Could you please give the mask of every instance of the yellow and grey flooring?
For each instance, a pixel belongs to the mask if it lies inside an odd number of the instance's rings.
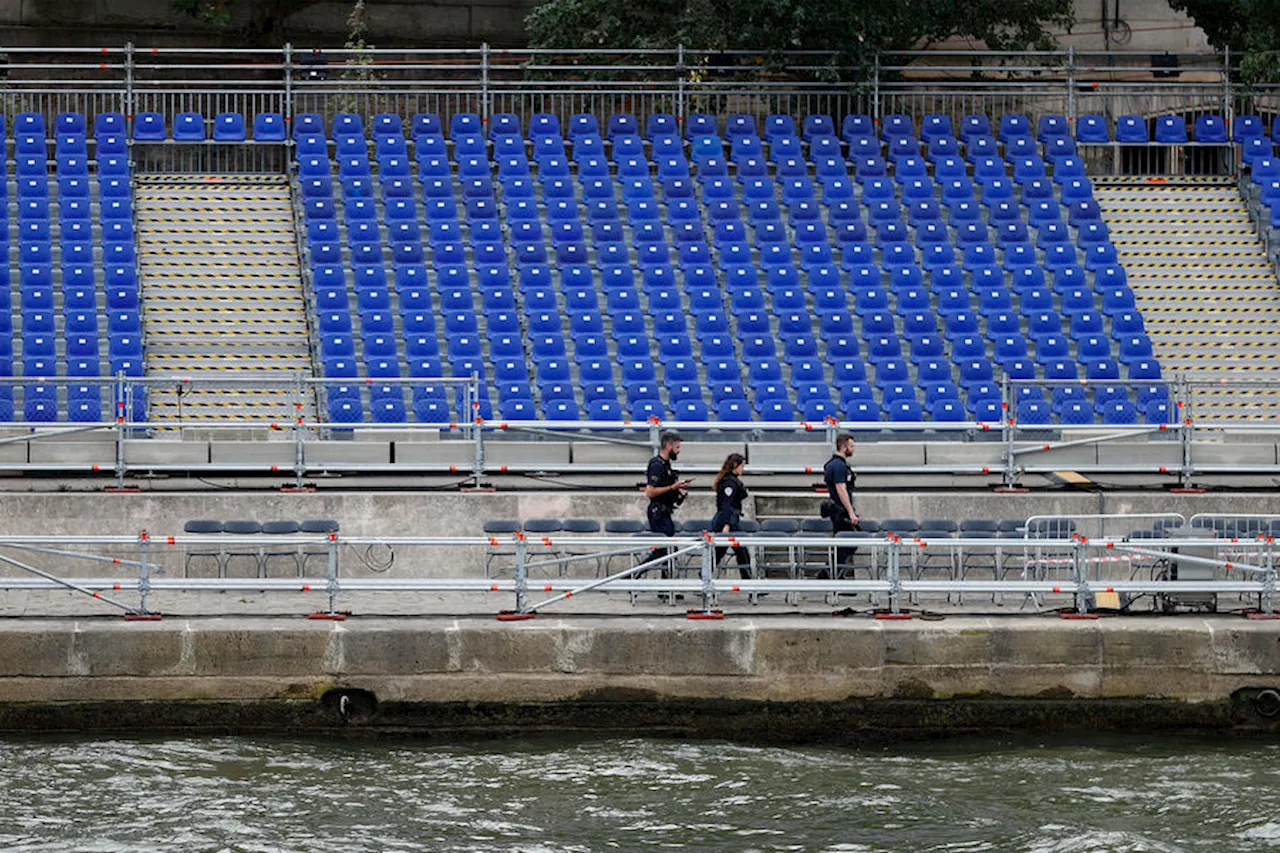
[[[285,176],[141,177],[136,180],[135,204],[147,350],[147,376],[187,376],[192,382],[156,386],[150,399],[153,419],[231,422],[248,418],[290,419],[299,398],[287,384],[294,375],[312,373],[305,295],[302,289],[293,212]],[[200,378],[215,374],[281,380],[281,387],[272,389],[237,386],[201,386]],[[305,417],[314,416],[314,399],[303,399]]]
[[[1094,192],[1141,312],[1156,355],[1166,376],[1179,372],[1198,373],[1211,380],[1223,378],[1280,382],[1280,288],[1235,182],[1228,178],[1097,179]],[[1200,418],[1237,419],[1280,414],[1280,388],[1271,389],[1213,388],[1197,389],[1193,396],[1193,414]]]

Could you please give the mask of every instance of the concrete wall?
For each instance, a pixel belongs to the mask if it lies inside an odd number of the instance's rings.
[[[163,536],[181,533],[185,521],[198,518],[271,520],[276,519],[335,518],[344,536],[381,537],[481,536],[485,520],[496,518],[578,517],[643,519],[645,502],[639,491],[582,491],[479,493],[413,491],[284,493],[236,491],[189,493],[93,494],[0,492],[0,535],[132,535],[145,528],[153,537],[152,558],[165,562],[172,569],[181,568],[181,549],[163,547]],[[854,499],[859,512],[869,518],[1024,518],[1038,514],[1165,513],[1280,513],[1280,495],[1272,492],[1171,495],[1158,492],[997,494],[990,492],[858,492]],[[399,548],[395,577],[441,577],[480,576],[484,564],[481,548],[433,548],[428,552]],[[815,517],[822,495],[812,492],[756,493],[749,516]],[[679,511],[679,518],[709,518],[714,512],[708,482],[704,482]],[[75,576],[104,576],[101,565],[49,560],[39,565]],[[354,578],[368,575],[357,560],[343,559],[343,573]],[[1116,536],[1131,528],[1149,526],[1149,521],[1122,522],[1105,532]],[[0,575],[14,575],[17,570],[0,567]]]
[[[0,40],[11,45],[46,46],[117,44],[130,39],[141,45],[172,44],[237,44],[236,34],[222,32],[173,13],[170,0],[0,0]],[[380,46],[413,45],[421,46],[474,45],[487,41],[496,46],[519,46],[525,43],[523,20],[537,0],[367,0],[370,41]],[[1165,0],[1105,0],[1109,21],[1115,18],[1118,3],[1121,27],[1102,25],[1102,0],[1076,0],[1074,30],[1058,35],[1061,46],[1091,51],[1112,50],[1140,52],[1199,51],[1209,48],[1203,32],[1182,13],[1172,11]],[[346,19],[352,4],[347,0],[329,0],[295,13],[288,20],[288,36],[301,46],[309,44],[341,45],[347,33]],[[952,40],[937,47],[962,50],[975,45]]]
[[[1247,696],[1280,683],[1280,633],[1273,624],[1238,619],[1072,622],[1054,620],[954,618],[938,624],[784,618],[706,623],[636,618],[588,621],[377,620],[330,623],[251,619],[129,623],[97,620],[8,622],[0,631],[0,728],[137,728],[194,725],[239,727],[223,710],[226,703],[259,707],[258,722],[270,726],[334,726],[342,721],[329,701],[343,690],[355,697],[355,725],[373,729],[569,725],[608,730],[634,725],[636,709],[645,708],[660,732],[674,707],[691,716],[682,725],[716,731],[743,723],[724,719],[723,709],[731,702],[748,718],[762,709],[790,709],[794,736],[818,732],[829,738],[864,727],[951,728],[945,708],[985,708],[967,723],[973,727],[1017,727],[1036,701],[1052,700],[1056,709],[1047,722],[1056,727],[1091,725],[1099,707],[1114,710],[1135,699],[1156,712],[1130,721],[1139,728],[1153,728],[1158,720],[1212,726],[1268,726],[1271,722],[1252,711]]]
[[[1141,53],[1198,52],[1211,50],[1204,32],[1186,14],[1172,9],[1166,0],[1075,0],[1073,7],[1074,24],[1070,30],[1055,33],[1060,48],[1094,52],[1109,51]],[[953,39],[933,45],[936,49],[953,50],[983,49],[983,44],[957,39]]]
[[[1205,34],[1185,13],[1173,10],[1165,0],[1076,0],[1074,7],[1075,25],[1070,33],[1059,35],[1059,45],[1087,51],[1113,50],[1118,51],[1160,53],[1196,52],[1210,50]],[[1107,24],[1101,19],[1104,6],[1107,11]],[[1118,27],[1114,24],[1117,15],[1121,22]]]
[[[162,45],[201,45],[244,46],[236,32],[205,26],[188,17],[174,13],[170,0],[0,0],[0,38],[4,44],[41,47],[117,45],[130,40],[141,46]],[[525,44],[523,21],[535,0],[368,0],[366,18],[369,28],[368,41],[380,47],[401,46],[475,46],[486,41],[496,46],[511,47]],[[298,12],[288,18],[286,36],[300,46],[312,45],[341,46],[348,33],[346,20],[353,4],[345,0],[329,0]],[[246,18],[243,7],[239,19]]]

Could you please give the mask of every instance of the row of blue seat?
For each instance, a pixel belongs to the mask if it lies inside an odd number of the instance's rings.
[[[1184,144],[1190,141],[1208,144],[1239,142],[1265,135],[1267,129],[1259,116],[1236,116],[1228,138],[1227,123],[1218,115],[1195,116],[1192,135],[1188,136],[1186,116],[1170,115],[1149,119],[1131,114],[1116,118],[1113,138],[1110,121],[1103,115],[1084,115],[1075,119],[1075,137],[1080,143]],[[276,111],[255,114],[249,136],[244,114],[232,112],[218,113],[210,124],[200,112],[181,112],[174,115],[171,137],[164,114],[148,110],[133,117],[133,139],[155,143],[170,138],[176,142],[226,141],[284,142],[288,136],[286,117]],[[1030,121],[1024,114],[1002,114],[995,134],[987,115],[969,114],[960,119],[959,133],[953,133],[951,116],[930,113],[922,118],[918,137],[928,144],[940,138],[955,137],[965,141],[981,136],[995,136],[1004,143],[1027,137],[1045,144],[1071,136],[1071,119],[1061,115],[1041,115],[1034,132]],[[455,113],[448,123],[449,136],[527,137],[531,139],[562,135],[559,118],[551,114],[535,114],[526,131],[515,114],[496,114],[488,121],[473,113]],[[878,121],[863,113],[844,116],[838,138],[849,144],[860,138],[880,137],[886,140],[917,136],[914,119],[904,114],[891,114]],[[719,120],[711,114],[693,114],[682,120],[671,114],[651,114],[643,124],[645,139],[673,136],[693,139],[720,135]],[[827,114],[806,115],[798,131],[793,116],[772,115],[765,119],[762,136],[768,143],[783,137],[798,137],[806,142],[837,137],[836,122]],[[610,139],[642,135],[641,122],[632,114],[614,114],[608,118],[603,134],[596,115],[574,114],[564,130],[570,141],[592,135]],[[318,113],[293,116],[293,138],[330,134],[335,138],[365,134],[364,121],[354,113],[339,113],[328,127]],[[723,132],[730,139],[758,137],[755,116],[736,113],[725,120]],[[124,135],[126,124],[123,114],[107,112],[94,116],[94,138]],[[417,114],[410,119],[410,137],[444,134],[445,125],[436,114]],[[88,124],[81,113],[60,113],[53,123],[54,134],[87,135]],[[402,116],[385,113],[372,117],[371,130],[375,136],[406,135]],[[45,134],[44,116],[36,113],[19,113],[14,120],[14,136]],[[1280,142],[1279,119],[1271,131]]]
[[[547,365],[556,370],[555,365],[559,364],[560,357],[560,349],[553,352],[536,350],[538,344],[536,338],[530,341],[536,349],[532,350],[534,357],[533,371],[527,375],[537,375],[540,381],[539,384],[544,385],[551,384],[547,387],[558,388],[563,386],[562,380],[567,380],[569,376],[568,372],[558,375],[552,374],[545,377],[541,369],[544,365],[539,363],[540,359],[546,361]],[[576,207],[576,203],[572,206],[563,208],[568,215],[563,219],[557,219],[556,222],[563,225],[563,233],[567,235],[569,239],[562,241],[563,245],[581,245],[585,247],[585,232],[581,227],[580,221],[577,216]],[[636,397],[635,394],[642,394],[646,393],[646,387],[653,383],[646,376],[635,373],[627,373],[627,365],[622,365],[624,385],[627,392],[629,404],[634,406],[644,402],[645,397]],[[623,335],[622,338],[626,343],[626,347],[631,347],[634,342],[636,356],[642,353],[648,356],[656,347],[661,355],[663,344],[663,340],[650,340],[646,334],[643,338],[637,335]],[[763,388],[767,389],[776,387],[777,383],[770,380],[781,379],[781,374],[768,375],[773,368],[772,367],[767,371],[757,370],[754,376],[748,375],[748,379],[754,379],[757,391]],[[439,235],[439,240],[432,245],[433,255],[437,247],[451,247],[464,245],[460,234],[450,231],[447,226],[445,231]],[[449,318],[446,318],[446,333],[445,340],[447,345],[451,347],[456,343],[460,344],[468,340],[472,340],[474,336],[468,335],[469,329],[461,330],[457,328],[449,329]],[[680,363],[686,360],[685,356],[692,356],[692,349],[685,349],[685,344],[693,342],[686,337],[678,335],[670,340],[673,342],[679,342],[680,349],[676,350],[669,350],[666,354],[672,356],[675,363]],[[449,293],[457,293],[460,299],[465,300],[473,306],[471,310],[457,316],[475,317],[476,313],[474,310],[474,303],[469,302],[473,297],[469,290],[455,290],[441,289],[442,296]],[[448,226],[452,223],[458,223],[458,209],[455,204],[451,208],[447,206],[439,208],[444,214],[439,221]],[[449,178],[446,182],[443,175],[441,177],[442,182],[441,187],[442,191],[447,189],[447,199],[446,193],[442,193],[439,198],[448,201],[451,205],[453,201],[452,197],[456,189],[456,185],[453,182],[451,172]],[[751,349],[750,354],[753,359],[758,358],[753,364],[762,365],[777,364],[776,359],[771,362],[766,348],[759,349],[761,350]],[[438,265],[438,270],[442,271],[447,270],[451,270],[459,263],[465,262],[465,255],[446,255],[446,263]],[[532,231],[532,227],[528,228],[529,232],[527,242],[530,246],[542,246],[545,255],[545,244],[540,224],[537,229],[539,233],[535,236]],[[799,357],[799,360],[793,360],[788,367],[788,371],[791,372],[796,364],[807,364],[806,357],[811,354],[816,354],[816,351],[807,351],[803,353],[791,352],[790,355]],[[327,154],[323,158],[326,175],[323,180],[316,185],[322,189],[327,188],[331,194],[333,184],[328,178],[327,172],[329,164]],[[889,381],[891,372],[888,368],[882,370],[881,365],[886,365],[892,363],[892,359],[877,362],[877,373],[885,373],[884,377],[877,375],[877,380]],[[524,343],[519,343],[517,338],[516,342],[520,349],[518,353],[521,357],[517,363],[518,367],[517,374],[518,374],[530,369],[525,364],[523,357],[524,353]],[[530,254],[527,259],[530,262],[524,265],[527,268],[534,269],[542,267],[540,263],[534,263],[542,259],[536,254]],[[550,207],[545,211],[536,206],[529,209],[532,214],[539,219],[552,213]],[[501,248],[506,246],[501,231],[494,233],[493,244]],[[560,316],[552,311],[548,316],[549,322],[554,323],[557,333],[560,320]],[[761,399],[769,400],[769,397],[762,398],[757,394],[757,402],[755,408],[755,412],[768,416],[760,405]],[[812,401],[799,393],[792,399],[794,399],[803,406]],[[700,220],[702,212],[699,210],[696,200],[690,210],[695,216],[696,220]],[[519,400],[532,399],[532,397],[527,398],[519,396],[510,397],[504,400],[500,390],[500,403],[505,403],[511,400]],[[356,224],[355,229],[358,231],[365,231],[372,237],[375,233],[372,227],[364,227]],[[675,383],[667,382],[664,377],[664,385],[674,384],[675,387],[682,389],[688,383],[682,383],[678,379],[673,382]],[[506,194],[504,191],[504,199],[506,211],[508,214],[512,212],[512,206],[510,201],[505,198]],[[678,399],[680,403],[688,402],[691,403],[697,403],[698,401],[685,398],[680,398],[672,397],[673,403]],[[595,314],[587,312],[580,315],[585,322],[586,318],[594,316],[599,317],[598,307]],[[458,356],[465,359],[472,357],[476,354],[476,350],[472,349],[465,355]],[[642,273],[647,269],[663,269],[663,266],[659,265],[653,267],[641,266]],[[490,305],[488,307],[501,312],[507,306]],[[493,191],[491,188],[482,186],[481,191],[486,196]],[[553,162],[557,156],[556,152],[552,151],[548,155],[551,159],[543,162]],[[479,218],[472,221],[473,227],[476,222],[486,222],[491,221],[486,218]],[[967,378],[972,381],[982,374],[980,370],[977,376],[970,375],[966,377],[962,374],[962,378]],[[360,198],[360,196],[346,197],[344,200],[349,203],[354,200]],[[516,355],[517,351],[513,350],[510,352],[503,351],[499,355]],[[736,350],[731,346],[728,351],[736,360]],[[820,383],[810,383],[806,388],[812,390]],[[323,208],[317,208],[317,212],[322,214],[328,219],[328,214],[323,212]],[[614,313],[612,315],[615,320],[626,315]],[[565,264],[566,268],[577,268],[578,264]],[[382,183],[385,192],[389,186],[385,179]],[[545,193],[547,185],[547,181],[541,181]],[[489,245],[489,242],[478,242],[474,245]],[[594,326],[589,330],[584,329],[580,331],[589,331],[593,332],[597,330]],[[640,328],[632,331],[645,331],[643,323]],[[539,395],[543,397],[544,401],[554,399],[543,395]],[[759,341],[762,347],[766,347],[762,337]],[[482,228],[476,229],[483,234],[487,229]],[[898,374],[896,378],[906,378],[906,375]],[[501,286],[497,289],[488,292],[501,292]],[[622,305],[614,305],[613,308],[617,309],[621,309]],[[517,219],[513,222],[531,221],[529,220]],[[358,208],[363,207],[357,200],[356,207]],[[714,310],[713,306],[707,305],[708,310]],[[506,334],[511,331],[509,328],[502,333]],[[985,346],[984,344],[983,358],[985,361]],[[1095,228],[1091,233],[1099,233]],[[360,293],[360,288],[357,286],[356,292]],[[825,371],[820,375],[825,379]],[[809,378],[818,378],[818,375],[814,375]],[[519,327],[517,326],[514,331],[519,332]],[[352,221],[348,221],[348,226],[352,225]],[[820,269],[826,267],[820,266],[814,269]],[[619,339],[619,335],[615,335],[615,340]],[[487,156],[483,161],[487,164]],[[581,182],[581,174],[579,174],[579,182]],[[372,170],[370,169],[369,175],[372,176]],[[343,219],[347,218],[344,211]],[[455,307],[461,308],[462,303]],[[512,381],[518,381],[512,376]],[[470,276],[468,272],[468,286]],[[601,351],[594,354],[601,355]],[[569,175],[566,169],[565,176]],[[553,246],[556,241],[553,237]],[[653,201],[657,203],[656,196]],[[516,225],[517,229],[523,227]],[[366,157],[363,162],[368,162]],[[652,371],[652,366],[647,369]],[[678,180],[679,176],[673,176]],[[726,220],[731,223],[734,220]],[[782,270],[786,267],[778,267]],[[896,328],[894,339],[896,340]],[[806,378],[802,374],[801,379]],[[726,402],[722,398],[721,403]],[[746,403],[745,398],[741,402]],[[423,354],[418,351],[417,355]],[[384,199],[385,202],[391,199]],[[602,220],[603,223],[609,220]],[[634,222],[631,227],[634,229]],[[611,371],[609,378],[612,378]],[[696,379],[696,372],[693,377]],[[598,222],[592,224],[602,224]],[[547,331],[551,331],[550,326]],[[877,352],[877,357],[881,354]],[[348,179],[352,178],[349,174]],[[431,198],[426,199],[430,202]],[[719,244],[716,249],[719,250]],[[604,272],[602,268],[601,275]],[[584,394],[584,403],[586,398]],[[532,313],[527,311],[526,314]],[[536,197],[534,199],[536,205]],[[400,202],[396,202],[397,206]],[[807,312],[803,316],[807,316]],[[694,316],[698,316],[695,312]],[[482,303],[482,308],[485,307]],[[506,186],[504,183],[504,190]],[[573,331],[571,328],[571,335]]]
[[[49,170],[43,154],[26,154],[22,146],[34,149],[29,137],[43,137],[42,117],[27,113],[14,122],[21,156],[17,156],[18,187],[17,210],[19,265],[18,269],[20,330],[13,328],[6,312],[0,338],[5,352],[0,353],[0,376],[14,376],[13,343],[21,341],[23,377],[55,377],[64,372],[71,379],[103,376],[100,342],[105,341],[109,372],[135,376],[143,375],[140,310],[130,184],[127,157],[100,153],[92,174],[85,149],[83,119],[75,114],[62,114],[55,120],[57,202],[51,202]],[[0,419],[46,422],[64,419],[76,422],[102,421],[102,386],[68,383],[61,405],[55,385],[20,383],[23,398],[20,410],[14,411],[12,385],[0,390]],[[62,331],[55,324],[55,296],[52,254],[55,222],[61,254]],[[146,390],[135,388],[133,418],[145,418]],[[91,213],[92,188],[97,184],[99,213],[96,222]],[[105,334],[99,316],[99,295],[106,292]],[[122,121],[112,129],[104,118],[103,135],[124,130]],[[2,297],[10,300],[7,267]],[[102,247],[102,260],[95,260],[96,247]]]

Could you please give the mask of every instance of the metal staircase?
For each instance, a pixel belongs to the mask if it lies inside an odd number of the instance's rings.
[[[1173,177],[1165,178],[1097,178],[1094,193],[1152,341],[1153,351],[1167,377],[1178,372],[1196,372],[1216,378],[1280,380],[1280,284],[1254,229],[1246,205],[1232,179],[1212,177]],[[1197,417],[1240,418],[1275,413],[1280,400],[1280,388],[1244,390],[1237,388],[1216,391],[1200,387],[1193,393],[1193,412]]]
[[[151,416],[158,420],[291,420],[299,403],[303,418],[315,415],[314,395],[300,393],[290,380],[312,372],[306,305],[301,283],[295,224],[287,179],[283,176],[140,175],[134,186],[148,376],[190,377],[194,382],[152,387]],[[280,379],[280,385],[270,388],[230,384],[202,387],[199,378],[215,373],[253,379]]]

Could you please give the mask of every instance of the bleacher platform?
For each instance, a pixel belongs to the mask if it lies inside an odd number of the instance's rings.
[[[91,126],[80,113],[59,113],[50,127],[39,113],[20,113],[13,119],[11,168],[3,184],[5,223],[11,239],[6,241],[5,282],[10,287],[10,264],[16,247],[18,292],[17,311],[0,315],[8,333],[1,335],[0,375],[12,377],[17,363],[28,383],[0,385],[0,420],[98,422],[104,419],[103,397],[115,403],[100,377],[143,375],[140,310],[133,229],[129,162],[123,115],[110,113],[97,114]],[[135,388],[135,414],[145,414],[145,395]]]
[[[1244,159],[1265,175],[1273,151],[1259,119],[1200,116],[1191,131],[1180,116],[1119,118],[1042,116],[1035,126],[1024,116],[865,116],[643,116],[471,115],[335,115],[221,115],[139,113],[131,123],[133,144],[292,144],[319,357],[324,376],[353,381],[328,387],[324,410],[333,422],[450,424],[466,417],[460,386],[377,381],[478,376],[483,384],[476,415],[507,420],[851,421],[1118,424],[1170,421],[1169,393],[1162,385],[1126,388],[1125,381],[1163,378],[1086,173],[1083,145],[1240,143]],[[12,176],[5,186],[16,228],[20,297],[8,370],[21,358],[22,377],[141,376],[143,355],[129,177],[128,125],[121,114],[60,114],[47,129],[40,114],[24,113],[13,122]],[[0,415],[27,421],[103,419],[99,387],[71,385],[61,396],[50,382],[0,390]],[[1001,381],[1005,378],[1088,382],[1019,388],[1008,416],[1001,410]],[[145,397],[138,391],[134,417],[145,417]]]
[[[327,126],[319,115],[297,115],[293,131],[325,375],[348,378],[480,376],[485,386],[479,410],[486,419],[705,420],[1001,421],[1001,379],[1091,380],[1088,385],[1018,388],[1015,417],[1023,424],[1168,421],[1168,392],[1159,385],[1131,391],[1114,382],[1162,377],[1066,120],[1048,115],[1035,127],[1023,116],[965,116],[956,129],[947,116],[830,117],[691,115],[683,125],[670,115],[595,117],[520,116],[415,115],[406,128],[399,116],[341,114]],[[398,385],[374,386],[369,401],[376,421],[450,422],[464,415],[441,387],[423,384],[405,401]],[[355,382],[327,401],[333,420],[363,420]],[[1080,121],[1080,141],[1094,141],[1106,122]]]

